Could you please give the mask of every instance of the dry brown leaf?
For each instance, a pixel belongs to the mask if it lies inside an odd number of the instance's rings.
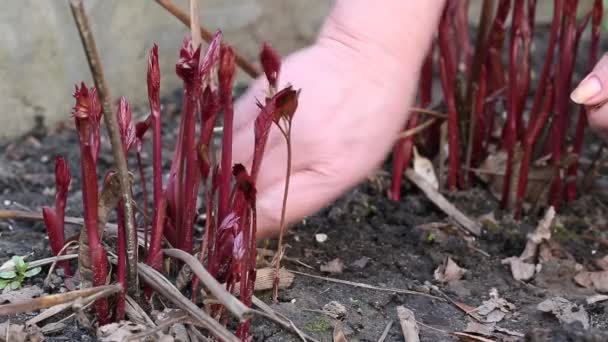
[[[44,340],[42,335],[35,331],[28,331],[23,325],[19,324],[13,324],[9,322],[11,321],[7,321],[0,324],[0,342],[40,342]]]
[[[320,267],[321,272],[324,272],[334,274],[341,274],[343,271],[344,267],[344,263],[338,258],[336,258],[329,262],[320,266]]]
[[[403,306],[397,306],[397,313],[405,340],[405,342],[419,342],[419,328],[417,323],[415,317],[414,313],[410,310]]]
[[[492,325],[484,324],[473,321],[469,321],[467,324],[466,328],[464,330],[465,333],[471,333],[479,335],[491,337],[494,330],[494,325]]]
[[[439,183],[436,175],[434,170],[433,163],[427,158],[419,154],[417,149],[414,145],[413,150],[414,154],[413,163],[413,169],[426,181],[436,190],[440,189],[439,188]]]
[[[510,313],[515,309],[515,305],[511,303],[503,298],[501,298],[496,289],[492,288],[490,291],[490,299],[485,301],[478,307],[475,310],[478,314],[485,317],[485,322],[490,323],[496,323],[500,321],[504,318],[506,313]]]
[[[528,182],[524,199],[528,204],[538,204],[542,205],[547,203],[549,187],[548,186],[555,177],[555,170],[552,165],[533,163],[529,167]],[[489,155],[487,159],[483,161],[478,169],[473,170],[481,180],[488,184],[491,191],[494,196],[499,199],[501,198],[507,163],[507,155],[506,151],[502,150]],[[513,166],[511,186],[509,192],[509,208],[513,208],[516,200],[517,190],[519,179],[519,173],[523,153],[520,146],[516,144],[513,162]],[[568,167],[575,159],[575,155],[571,153],[566,155],[560,163],[560,167]]]
[[[569,324],[575,322],[580,322],[586,330],[589,326],[589,315],[584,309],[584,308],[573,303],[562,297],[555,297],[546,300],[537,305],[537,309],[542,312],[551,313],[555,315],[561,323]]]
[[[512,276],[516,280],[526,281],[532,279],[535,274],[537,269],[536,265],[523,262],[519,257],[510,257],[502,260],[501,263],[504,265],[510,265]]]
[[[334,328],[333,335],[333,342],[348,342],[344,333],[342,329],[341,323],[338,322],[335,326]]]
[[[608,271],[608,255],[605,255],[604,257],[593,260],[593,264],[599,268],[604,271]]]
[[[122,342],[131,336],[136,334],[141,333],[148,329],[147,327],[141,324],[137,324],[132,322],[122,321],[117,323],[113,323],[99,327],[97,330],[97,336],[100,342]],[[149,338],[144,339],[143,341],[155,341],[155,336],[150,334]]]
[[[550,248],[543,248],[539,257],[540,246],[550,241],[551,237],[551,227],[555,219],[555,209],[551,206],[546,212],[543,218],[539,223],[533,233],[528,234],[527,238],[527,242],[523,252],[519,257],[514,256],[503,259],[501,263],[504,265],[510,265],[511,271],[514,279],[524,281],[532,279],[536,273],[540,270],[540,264],[534,264],[538,258],[540,262],[545,262],[552,259]]]
[[[451,257],[448,257],[445,263],[441,265],[435,270],[434,275],[435,280],[443,283],[458,280],[460,280],[466,272],[466,269],[462,268],[453,261]]]
[[[592,272],[585,271],[577,274],[574,278],[575,282],[579,285],[596,291],[605,293],[608,292],[608,271],[604,271]]]
[[[22,302],[38,297],[44,293],[42,289],[36,285],[32,286],[28,286],[20,289],[10,291],[0,294],[0,304],[7,303],[5,302],[14,303]]]

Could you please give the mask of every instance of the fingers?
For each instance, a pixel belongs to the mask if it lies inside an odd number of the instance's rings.
[[[571,94],[571,99],[575,102],[587,106],[588,110],[587,114],[590,126],[593,129],[606,140],[608,140],[608,108],[605,104],[608,100],[608,54],[605,54],[596,65],[593,70],[578,86]]]
[[[570,95],[571,99],[576,103],[591,106],[599,104],[607,100],[608,98],[608,55],[605,54],[596,65],[591,73],[586,77]]]

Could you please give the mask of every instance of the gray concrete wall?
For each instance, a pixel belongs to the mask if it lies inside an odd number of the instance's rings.
[[[69,117],[73,101],[71,95],[75,83],[83,80],[91,85],[90,74],[68,4],[68,0],[5,0],[0,15],[0,141],[25,133],[34,125],[36,115],[44,115],[46,124],[51,126]],[[179,47],[187,29],[152,0],[84,0],[113,96],[125,95],[134,105],[147,105],[146,88],[147,52],[154,42],[158,43],[161,68],[162,92],[167,95],[181,85],[174,71]],[[224,32],[226,39],[249,59],[255,62],[261,42],[268,40],[283,54],[308,44],[314,37],[331,5],[332,0],[200,0],[201,19],[205,26],[213,30],[220,28]],[[188,9],[188,0],[173,0],[183,9]]]

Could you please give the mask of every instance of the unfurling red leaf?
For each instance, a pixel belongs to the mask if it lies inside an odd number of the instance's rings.
[[[72,113],[75,119],[76,125],[78,132],[81,145],[90,146],[93,159],[95,162],[98,156],[100,143],[100,131],[101,107],[96,89],[94,87],[87,89],[83,81],[80,88],[76,85],[73,95],[76,99],[76,103],[73,109]]]
[[[29,270],[24,273],[25,277],[32,277],[40,273],[42,269],[40,268],[42,267],[36,267]]]
[[[67,193],[71,180],[71,174],[69,168],[65,159],[58,155],[55,159],[55,180],[57,191],[57,193]]]
[[[150,51],[148,62],[147,78],[148,94],[149,99],[151,107],[156,108],[160,108],[160,98],[159,94],[160,88],[160,74],[158,58],[158,47],[155,43]],[[152,114],[154,115],[154,111]]]
[[[254,183],[252,178],[247,172],[246,168],[241,164],[235,164],[233,167],[233,175],[236,181],[236,185],[239,191],[241,191],[244,195],[246,200],[250,203],[255,200],[256,191]]]
[[[279,118],[284,118],[290,121],[293,117],[298,105],[298,101],[300,90],[295,90],[290,86],[288,86],[275,95],[275,106],[276,110],[275,115],[275,122]]]
[[[232,98],[232,86],[234,82],[236,66],[235,65],[235,54],[232,48],[228,46],[222,46],[220,53],[219,78],[219,94],[223,103],[228,98]]]
[[[222,37],[221,31],[218,30],[214,35],[213,39],[209,44],[208,48],[204,56],[201,61],[199,70],[200,74],[203,78],[207,78],[212,66],[217,63],[220,57],[220,50],[221,45]]]
[[[180,57],[176,65],[176,72],[179,77],[185,82],[191,82],[197,78],[199,71],[198,67],[199,65],[200,51],[200,47],[195,50],[193,49],[191,37],[189,36],[184,39],[180,52]]]
[[[130,106],[125,97],[120,97],[117,113],[117,120],[124,151],[126,153],[132,147],[135,142],[136,138],[136,130],[132,122],[132,114]]]
[[[281,61],[280,57],[277,52],[273,49],[269,43],[265,42],[263,46],[262,50],[260,54],[260,59],[263,69],[267,79],[271,87],[276,88],[277,86],[277,82],[280,71],[281,65]]]
[[[0,272],[0,278],[5,279],[12,279],[16,277],[17,276],[16,272],[12,271],[6,271],[4,272]]]

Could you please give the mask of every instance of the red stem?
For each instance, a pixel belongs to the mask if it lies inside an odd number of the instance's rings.
[[[523,211],[523,204],[527,188],[529,172],[529,165],[531,161],[533,149],[540,134],[545,125],[554,104],[554,94],[552,85],[549,83],[542,110],[536,119],[528,125],[528,129],[526,133],[526,137],[524,141],[522,161],[520,167],[515,212],[515,217],[517,220],[521,219]]]
[[[454,190],[458,187],[460,174],[460,150],[459,137],[458,116],[455,97],[455,81],[456,70],[453,63],[449,33],[449,20],[447,17],[447,5],[439,27],[439,33],[440,69],[441,81],[444,94],[448,109],[448,135],[449,157],[448,184],[450,190]]]
[[[524,10],[523,1],[516,1],[514,6],[513,15],[513,26],[512,30],[508,73],[509,71],[508,94],[507,119],[504,130],[503,141],[503,147],[507,152],[507,162],[501,198],[501,204],[502,208],[507,208],[509,201],[512,177],[513,162],[517,133],[518,99],[519,101],[518,84],[518,57],[520,38],[522,34],[521,27],[524,18],[523,15]]]
[[[389,198],[396,201],[400,200],[401,190],[401,181],[404,170],[410,163],[412,155],[412,148],[414,144],[414,137],[412,136],[405,139],[398,140],[393,149],[392,183],[392,187],[389,193]],[[419,84],[419,94],[420,106],[424,108],[430,104],[432,100],[432,92],[433,52],[434,50],[431,46],[431,50],[427,56],[424,64],[422,68]],[[417,126],[418,116],[417,112],[411,112],[411,116],[406,125],[406,130]]]
[[[603,0],[596,0],[591,11],[592,23],[590,54],[588,65],[589,70],[592,70],[597,60],[600,39],[601,25],[603,14]],[[580,110],[573,146],[573,153],[577,154],[580,157],[584,140],[585,129],[587,125],[587,117],[586,108],[582,107]],[[577,188],[576,179],[578,172],[579,164],[578,159],[569,167],[567,174],[567,187],[566,192],[567,200],[571,201],[575,199],[577,194]]]
[[[556,116],[552,131],[552,162],[556,172],[556,176],[551,188],[551,205],[558,209],[562,200],[562,185],[563,180],[558,171],[562,157],[562,153],[564,146],[564,137],[566,126],[566,121],[568,117],[569,93],[574,65],[575,57],[576,23],[576,16],[577,0],[566,0],[564,7],[564,13],[562,25],[562,31],[560,43],[560,54],[559,63],[555,65],[557,69],[555,82],[556,100]]]

